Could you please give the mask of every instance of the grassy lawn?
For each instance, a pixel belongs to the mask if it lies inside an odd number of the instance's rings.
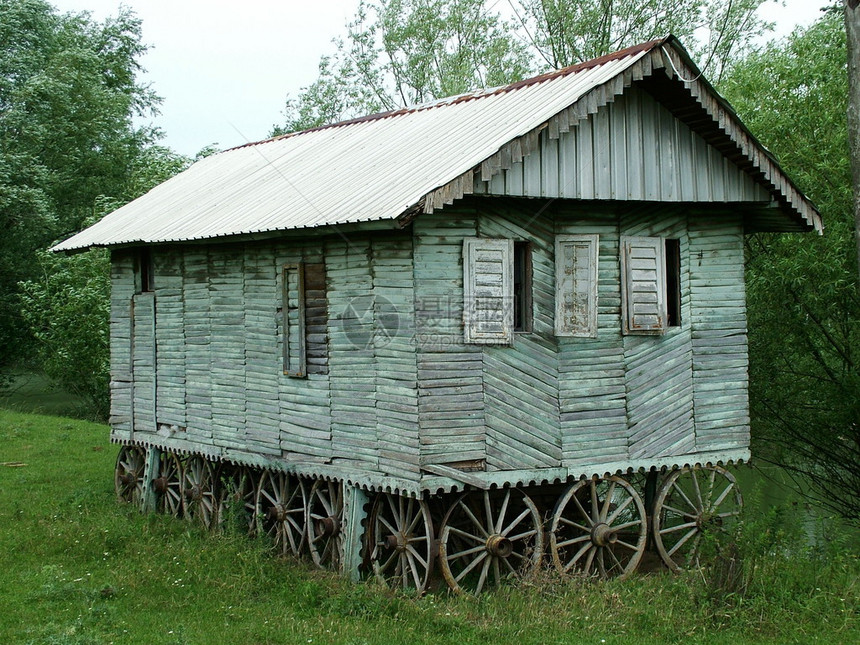
[[[456,597],[440,592],[416,599],[367,583],[352,585],[306,564],[271,557],[263,544],[235,535],[206,535],[193,525],[159,515],[144,516],[114,501],[112,475],[116,448],[107,443],[107,427],[75,420],[0,410],[0,643],[77,644],[340,643],[344,644],[489,643],[497,644],[660,643],[860,643],[859,548],[835,537],[819,550],[807,549],[777,513],[745,527],[746,560],[741,578],[720,571],[636,576],[631,580],[601,584],[582,581],[560,582],[548,574],[540,582],[504,588],[480,598]]]

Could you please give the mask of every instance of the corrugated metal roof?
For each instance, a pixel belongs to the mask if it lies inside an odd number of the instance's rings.
[[[497,89],[481,91],[421,106],[344,122],[233,149],[206,158],[109,215],[91,227],[54,247],[55,252],[89,247],[185,241],[379,220],[392,220],[420,202],[429,193],[482,163],[512,140],[530,132],[598,86],[615,79],[651,51],[675,41],[671,38],[646,43],[596,60]]]

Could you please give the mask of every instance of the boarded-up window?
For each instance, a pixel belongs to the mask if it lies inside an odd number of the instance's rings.
[[[307,356],[307,374],[328,374],[327,328],[328,324],[328,319],[325,264],[321,263],[305,263],[304,268],[305,317],[305,337]]]
[[[283,310],[284,374],[293,377],[305,377],[307,373],[307,352],[305,328],[305,290],[304,263],[285,265],[283,275]]]
[[[555,246],[556,286],[555,332],[557,336],[597,337],[598,235],[580,235],[578,236],[557,236]]]
[[[658,237],[633,237],[621,236],[622,316],[623,333],[628,334],[660,334],[665,330],[667,322],[666,307],[666,269],[664,257],[664,240]]]
[[[464,342],[479,344],[511,344],[513,337],[514,318],[513,311],[513,263],[514,245],[513,240],[503,239],[465,238],[463,249],[464,283]]]

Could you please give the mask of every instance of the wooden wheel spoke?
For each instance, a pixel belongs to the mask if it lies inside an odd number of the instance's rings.
[[[525,508],[518,517],[514,519],[504,530],[500,531],[500,535],[506,536],[510,531],[527,517],[528,517],[531,511],[529,508]]]
[[[417,554],[407,550],[405,556],[407,561],[408,567],[412,573],[412,577],[416,588],[421,588],[421,582],[419,576],[419,570],[415,560]],[[423,568],[426,568],[426,563],[422,561]]]
[[[414,516],[405,531],[406,534],[411,534],[416,528],[423,518],[422,513],[414,513]]]
[[[640,547],[636,545],[632,544],[619,539],[615,540],[615,544],[622,546],[632,551],[639,551]]]
[[[575,505],[578,509],[583,517],[587,520],[589,527],[594,527],[595,523],[589,514],[587,513],[582,505],[574,494],[571,498]]]
[[[464,512],[470,519],[485,539],[490,536],[482,524],[462,500],[458,503]]]
[[[588,533],[590,532],[590,528],[577,523],[567,519],[562,516],[559,516],[559,522],[567,525],[577,529],[583,532]]]
[[[467,575],[479,564],[484,561],[488,560],[488,554],[485,550],[481,553],[468,564],[455,578],[456,581],[459,582]]]
[[[608,523],[612,523],[606,519],[610,508],[612,501],[616,486],[616,481],[611,481],[603,503],[599,516],[601,521]],[[632,502],[632,498],[628,498],[627,503]],[[616,509],[616,514],[613,515],[614,518],[618,511]]]
[[[634,526],[641,525],[643,521],[641,518],[636,520],[632,520],[628,522],[613,526],[616,531],[620,531]]]
[[[504,498],[498,516],[496,523],[493,526],[493,530],[497,533],[505,534],[502,528],[510,499],[511,495],[510,489],[506,489]]]
[[[410,545],[406,546],[406,552],[411,554],[411,559],[417,559],[421,563],[422,567],[426,569],[429,565],[427,560],[419,554],[415,548]]]
[[[486,521],[485,527],[487,527],[490,529],[488,533],[492,531],[495,524],[493,520],[493,515],[492,511],[491,500],[488,492],[485,491],[482,496]]]
[[[699,532],[698,528],[693,528],[681,538],[672,547],[668,552],[668,554],[670,557],[676,552],[692,537],[698,534]]]
[[[624,571],[625,567],[620,561],[611,548],[604,549],[607,551],[612,559],[619,570]]]
[[[678,493],[694,512],[694,516],[698,516],[701,512],[702,509],[692,502],[680,486],[678,485],[676,479],[672,484],[674,490],[678,492]],[[680,511],[676,511],[680,514],[688,515]]]
[[[492,565],[495,581],[496,586],[500,586],[502,579],[499,560],[503,558],[492,558]]]
[[[717,499],[713,503],[711,506],[711,510],[717,509],[723,502],[734,487],[736,485],[732,481],[723,491]]]
[[[634,497],[627,497],[624,502],[617,507],[610,517],[604,519],[604,523],[611,525],[614,520],[632,503],[634,502]]]
[[[582,542],[587,541],[591,539],[590,535],[585,535],[567,540],[562,541],[557,543],[557,547],[561,548]]]
[[[664,503],[662,508],[666,510],[670,511],[680,516],[687,518],[695,518],[699,517],[699,513],[690,513],[682,511],[676,508]]]
[[[565,573],[575,566],[578,561],[593,547],[592,543],[590,541],[582,547],[574,555],[566,564],[564,567],[564,571]]]
[[[659,532],[660,535],[663,535],[698,526],[696,522],[688,522],[686,523],[680,524],[665,528],[662,528]]]
[[[482,544],[477,546],[473,547],[448,555],[447,556],[447,560],[451,562],[460,558],[479,553],[486,550],[485,544]]]
[[[590,515],[593,522],[596,525],[599,521],[599,502],[597,494],[597,486],[595,481],[591,479],[590,483],[591,511]]]
[[[532,529],[515,535],[507,538],[512,542],[516,542],[527,538],[533,536],[537,534],[537,529]]]
[[[476,594],[480,594],[486,580],[487,576],[491,563],[491,558],[486,558],[483,562],[480,573],[476,588]]]
[[[591,569],[592,565],[593,565],[597,550],[596,546],[595,548],[590,549],[588,553],[583,571],[587,574]]]
[[[701,512],[705,510],[705,506],[699,482],[697,473],[697,469],[693,468],[690,472],[692,476],[692,483],[696,494],[696,498],[698,502],[698,506],[696,508]]]
[[[462,530],[456,527],[452,526],[448,526],[449,531],[456,534],[461,536],[475,541],[484,546],[486,539],[475,535]]]
[[[398,535],[399,531],[392,526],[388,519],[381,515],[378,517],[378,521],[393,535]]]

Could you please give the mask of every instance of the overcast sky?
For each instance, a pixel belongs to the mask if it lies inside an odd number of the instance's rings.
[[[143,22],[143,40],[152,47],[141,62],[147,70],[145,79],[164,100],[160,115],[153,122],[165,132],[164,143],[181,153],[192,156],[210,143],[225,148],[265,138],[274,124],[283,122],[282,112],[287,95],[296,96],[302,88],[315,80],[320,56],[334,51],[333,38],[344,34],[344,25],[353,15],[358,0],[316,0],[312,2],[288,0],[104,0],[49,0],[62,11],[91,11],[98,20],[115,14],[121,4],[131,7]],[[798,24],[809,24],[820,15],[819,9],[827,0],[786,0],[784,8],[775,1],[766,3],[764,17],[777,22],[775,37],[787,34]]]

